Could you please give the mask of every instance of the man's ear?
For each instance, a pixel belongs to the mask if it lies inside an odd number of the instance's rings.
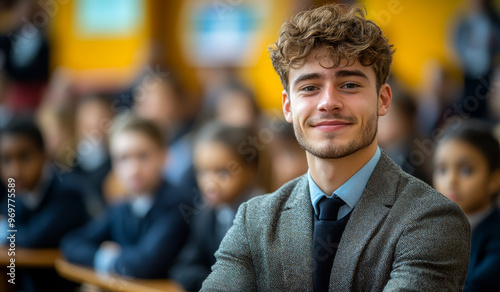
[[[292,116],[290,99],[288,94],[286,90],[283,90],[282,93],[282,105],[283,111],[285,118],[288,123],[292,123],[293,121]]]
[[[378,116],[383,116],[387,114],[389,110],[392,100],[392,92],[390,86],[386,83],[381,86],[379,91],[378,102]]]

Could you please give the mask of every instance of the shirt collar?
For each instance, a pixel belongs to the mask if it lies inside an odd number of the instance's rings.
[[[353,209],[361,197],[368,181],[381,156],[381,150],[377,145],[377,150],[370,160],[357,172],[348,180],[330,195],[326,195],[317,185],[312,178],[309,170],[308,173],[309,189],[312,203],[315,213],[318,214],[317,205],[318,201],[324,196],[330,197],[334,194],[341,198],[351,209]]]
[[[34,190],[26,193],[21,196],[19,196],[24,206],[30,210],[34,210],[38,208],[45,196],[50,185],[51,180],[53,179],[53,175],[51,171],[50,172],[50,167],[46,164],[43,169],[38,183]]]
[[[153,206],[154,201],[152,196],[147,194],[143,194],[137,196],[130,201],[131,209],[133,214],[137,217],[142,218],[146,216],[146,215]]]

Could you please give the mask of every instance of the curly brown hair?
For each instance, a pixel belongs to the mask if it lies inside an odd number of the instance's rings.
[[[273,66],[279,75],[282,84],[285,90],[289,91],[289,82],[288,78],[290,68],[300,68],[311,51],[317,48],[325,48],[333,62],[332,68],[338,67],[343,60],[347,61],[346,66],[351,65],[358,60],[362,66],[372,66],[376,74],[377,92],[382,84],[386,83],[389,76],[393,51],[393,45],[388,44],[388,39],[383,35],[381,30],[373,21],[365,19],[365,8],[360,5],[347,6],[342,4],[329,4],[310,10],[301,12],[283,23],[277,41],[268,48]]]

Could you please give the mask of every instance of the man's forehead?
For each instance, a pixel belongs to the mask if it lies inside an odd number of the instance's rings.
[[[288,75],[290,84],[293,86],[294,81],[301,75],[316,73],[320,75],[333,75],[340,71],[356,71],[364,73],[368,80],[372,79],[375,83],[375,72],[372,66],[363,66],[357,59],[353,60],[354,59],[349,60],[345,59],[334,60],[331,54],[323,51],[314,50],[305,58],[300,66],[291,66]]]

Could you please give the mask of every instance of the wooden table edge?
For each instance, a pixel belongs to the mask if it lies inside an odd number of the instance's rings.
[[[85,283],[97,286],[104,289],[119,292],[179,292],[184,291],[180,285],[173,281],[167,279],[163,280],[133,279],[129,279],[113,275],[107,276],[98,276],[91,268],[67,262],[64,258],[56,258],[55,265],[56,271],[63,277],[69,280],[80,283]],[[158,288],[151,287],[151,283],[155,281],[159,281]],[[68,273],[68,270],[72,270],[76,273]],[[164,284],[168,286],[168,290],[165,290]]]

